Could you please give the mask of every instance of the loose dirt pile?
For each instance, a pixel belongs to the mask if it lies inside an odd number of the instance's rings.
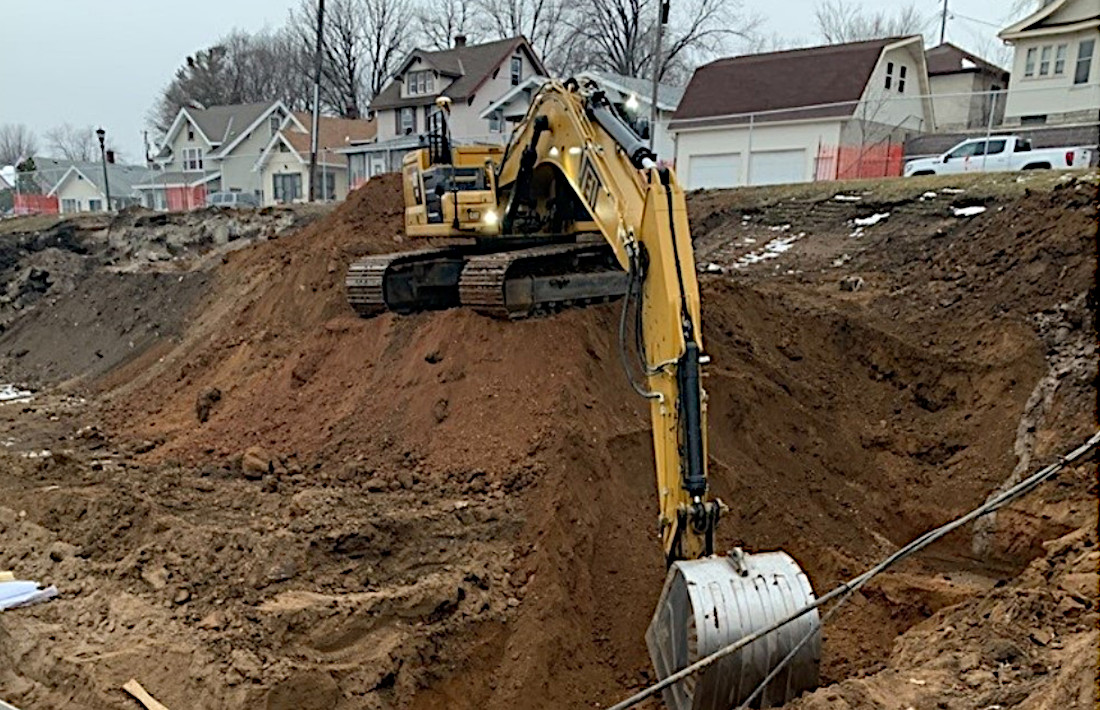
[[[98,381],[96,413],[74,413],[70,402],[42,397],[24,409],[3,409],[20,447],[52,447],[51,457],[4,456],[0,566],[59,583],[64,596],[51,604],[0,618],[1,690],[27,706],[125,707],[117,687],[133,674],[169,707],[544,708],[605,705],[652,681],[642,637],[664,576],[655,523],[650,436],[645,411],[618,370],[615,304],[509,324],[462,311],[357,320],[343,301],[343,270],[359,254],[403,248],[398,179],[373,180],[327,218],[291,236],[230,254],[175,342],[163,340]],[[715,361],[708,377],[712,485],[734,510],[721,527],[721,546],[788,550],[806,567],[817,589],[825,590],[916,534],[976,504],[1008,479],[1045,462],[1092,427],[1095,184],[1073,180],[1029,196],[983,198],[986,213],[958,218],[959,193],[928,210],[917,193],[889,203],[892,216],[858,232],[851,221],[886,208],[872,193],[855,212],[825,217],[832,194],[780,212],[742,203],[739,195],[698,195],[691,202],[698,249],[721,272],[703,277],[706,346]],[[977,532],[958,533],[915,562],[877,580],[826,630],[825,680],[839,682],[801,701],[807,707],[897,706],[983,707],[1018,694],[1091,692],[1078,667],[1093,660],[1095,599],[1081,592],[1095,577],[1094,537],[1076,531],[1096,525],[1093,476],[1082,466]],[[981,623],[988,612],[1015,646],[990,650]],[[746,259],[768,243],[797,236],[768,258]],[[1037,590],[1053,582],[1061,589],[1033,603]]]

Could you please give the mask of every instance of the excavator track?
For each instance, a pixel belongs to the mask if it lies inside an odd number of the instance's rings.
[[[456,246],[366,257],[351,264],[346,277],[348,302],[360,316],[367,318],[389,311],[406,314],[426,310],[437,310],[462,306],[492,317],[517,319],[556,309],[605,301],[621,296],[626,290],[626,274],[619,267],[609,247],[598,243],[559,243],[489,253],[475,245]]]
[[[490,317],[516,319],[571,306],[578,306],[610,300],[621,296],[626,292],[627,276],[617,264],[609,247],[603,244],[557,244],[476,256],[467,261],[459,282],[460,304]]]
[[[401,313],[450,308],[459,305],[457,284],[468,250],[462,247],[444,247],[391,254],[370,256],[354,262],[350,265],[345,280],[348,302],[361,317],[369,318],[389,310]]]

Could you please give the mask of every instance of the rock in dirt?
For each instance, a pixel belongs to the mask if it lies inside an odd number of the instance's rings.
[[[221,399],[222,395],[221,391],[216,387],[211,387],[202,391],[197,398],[195,407],[196,411],[196,417],[200,423],[205,423],[214,407]]]
[[[245,450],[241,458],[241,469],[246,479],[253,480],[259,480],[263,478],[265,474],[273,473],[273,460],[266,450],[261,447],[253,446]]]

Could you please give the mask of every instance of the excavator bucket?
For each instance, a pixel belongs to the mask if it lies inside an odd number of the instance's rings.
[[[660,680],[813,602],[814,596],[810,582],[797,563],[783,551],[748,555],[736,550],[728,556],[676,562],[670,568],[656,612],[645,636],[650,656]],[[750,706],[758,708],[780,706],[818,683],[821,641],[819,615],[815,609],[664,691],[664,700],[669,710],[729,710],[742,704],[764,679],[809,634],[810,638]]]

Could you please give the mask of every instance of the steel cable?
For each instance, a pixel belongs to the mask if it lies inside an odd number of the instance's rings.
[[[703,658],[613,706],[608,710],[626,710],[700,671],[812,611],[840,597],[838,602],[822,619],[827,620],[857,591],[877,575],[964,525],[1001,508],[1030,492],[1051,478],[1068,465],[1079,460],[1100,444],[1100,431],[1096,431],[1089,439],[1065,456],[1001,493],[990,498],[980,506],[942,526],[925,533],[890,555],[862,574],[840,585],[811,603],[784,618],[737,641]],[[740,707],[745,708],[786,665],[811,636],[807,635],[757,687]]]

